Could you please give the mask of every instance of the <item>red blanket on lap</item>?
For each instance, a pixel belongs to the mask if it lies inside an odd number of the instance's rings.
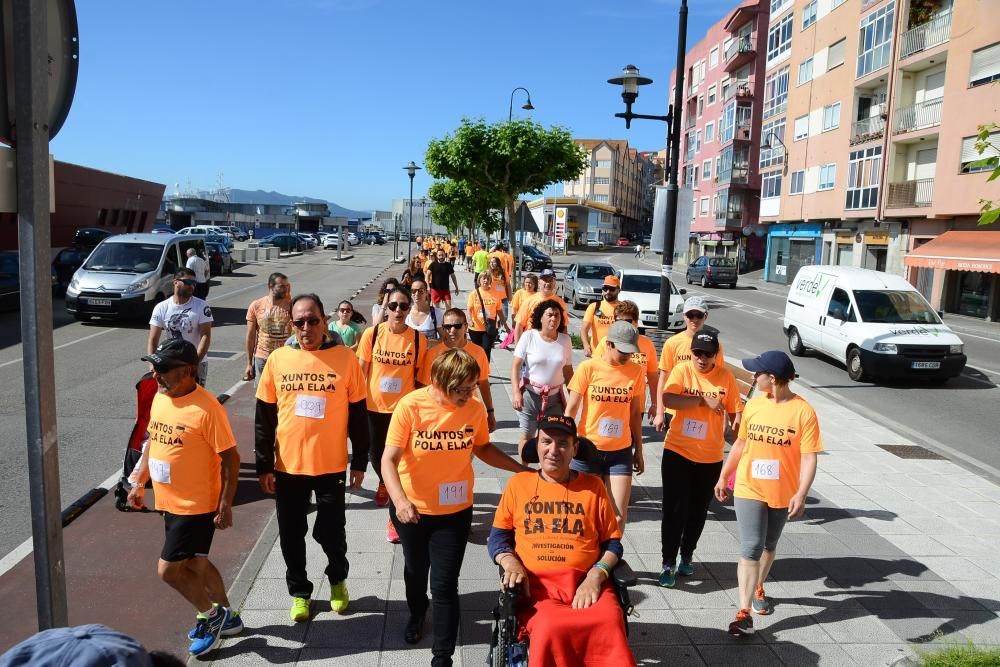
[[[518,614],[520,622],[530,637],[529,667],[565,667],[571,665],[591,667],[634,667],[636,662],[627,642],[622,610],[610,585],[605,582],[597,603],[586,609],[572,609],[572,602],[576,589],[585,576],[584,572],[566,569],[529,574],[532,607]]]

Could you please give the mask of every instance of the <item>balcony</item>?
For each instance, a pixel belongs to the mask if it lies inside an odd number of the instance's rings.
[[[888,183],[887,200],[886,208],[913,208],[930,206],[933,202],[934,178]]]
[[[730,84],[726,89],[722,101],[723,103],[727,102],[735,97],[741,99],[753,99],[752,83],[747,80],[737,80],[734,84]]]
[[[922,102],[910,106],[897,108],[893,121],[893,135],[935,126],[940,124],[943,105],[943,98],[938,98],[933,100]]]
[[[741,67],[750,62],[756,57],[756,53],[754,45],[754,34],[739,37],[729,45],[725,53],[725,62],[724,71],[731,72]]]
[[[950,38],[952,19],[952,12],[947,12],[922,25],[913,28],[903,33],[900,39],[900,60],[904,59],[915,53],[925,50],[945,42]]]
[[[852,123],[850,145],[855,145],[872,141],[884,137],[885,121],[881,114]]]
[[[734,134],[734,141],[743,142],[749,142],[751,139],[751,123],[749,119],[743,120],[736,123]]]

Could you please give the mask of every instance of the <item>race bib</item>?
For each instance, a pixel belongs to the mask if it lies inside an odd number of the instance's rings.
[[[703,440],[707,437],[708,423],[705,421],[685,418],[682,427],[682,435],[694,439]]]
[[[779,461],[775,459],[761,459],[751,461],[751,475],[754,479],[771,480],[779,480]]]
[[[624,421],[620,419],[616,419],[608,417],[604,417],[599,420],[598,427],[598,434],[601,436],[615,438],[621,437],[624,433]]]
[[[459,482],[443,483],[439,485],[439,504],[443,506],[464,504],[468,503],[468,481],[461,481]]]
[[[326,397],[298,394],[296,396],[295,415],[308,418],[317,419],[323,419],[325,415]]]
[[[381,393],[402,393],[402,379],[397,377],[385,377],[380,379],[379,388]]]
[[[171,478],[170,463],[166,462],[150,457],[147,461],[151,479],[155,482],[163,484],[171,484]]]

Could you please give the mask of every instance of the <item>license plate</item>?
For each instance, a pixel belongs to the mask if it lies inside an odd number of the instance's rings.
[[[90,306],[109,307],[112,305],[112,300],[103,298],[90,298],[86,301]]]
[[[940,369],[941,363],[937,361],[916,361],[911,363],[911,369]]]

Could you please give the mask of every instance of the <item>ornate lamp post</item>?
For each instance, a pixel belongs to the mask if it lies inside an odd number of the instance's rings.
[[[412,225],[413,203],[413,184],[416,171],[422,169],[411,160],[408,165],[402,168],[408,173],[410,183],[409,202],[408,238],[407,243],[407,266],[411,260],[412,241]]]

